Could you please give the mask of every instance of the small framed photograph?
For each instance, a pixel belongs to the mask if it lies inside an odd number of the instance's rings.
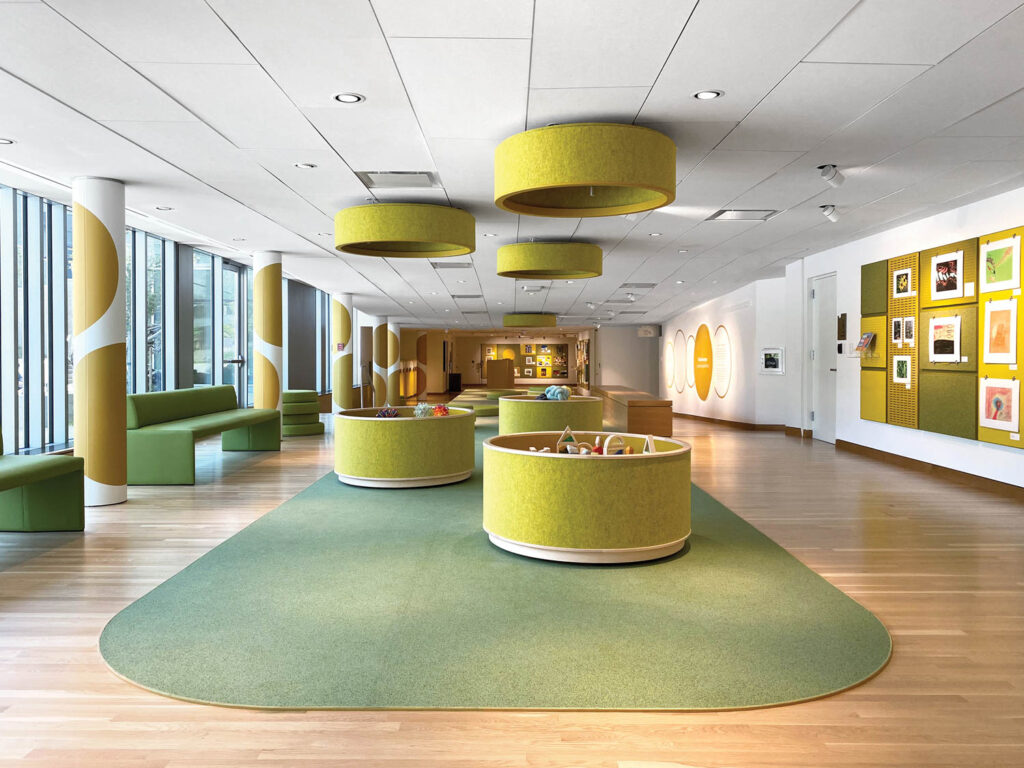
[[[1013,365],[1017,363],[1016,355],[1017,301],[1013,298],[996,301],[988,300],[984,304],[983,362],[988,363]]]
[[[549,345],[540,345],[539,352],[542,353],[549,353]]]
[[[1015,236],[1001,240],[981,243],[980,270],[980,293],[1021,288],[1021,268],[1020,237]]]
[[[534,358],[531,356],[527,356],[525,359],[525,364],[528,365],[533,365],[534,363]]]
[[[928,346],[929,362],[944,362],[961,363],[960,343],[961,318],[956,315],[945,317],[933,317],[929,320],[928,339]]]
[[[533,368],[525,368],[524,371],[524,376],[527,377],[533,377],[534,373],[534,372]]]
[[[524,346],[523,344],[523,350],[525,354],[532,354],[533,352],[533,345],[529,344],[525,344]]]
[[[489,355],[493,355],[494,353],[494,348],[490,346],[487,346],[485,350],[485,354]]]
[[[931,260],[931,287],[933,300],[960,298],[964,297],[963,272],[963,250],[955,252],[933,256]]]
[[[893,298],[901,298],[913,296],[912,287],[912,268],[897,270],[893,272]]]
[[[1015,379],[1003,379],[983,378],[979,383],[979,426],[1016,433],[1020,432],[1019,425],[1019,411],[1017,407],[1019,400],[1019,381]]]
[[[518,377],[521,375],[519,367],[514,367],[514,377]]]
[[[902,338],[903,318],[893,318],[891,322],[891,343],[902,343]]]
[[[902,331],[903,341],[907,343],[911,346],[914,346],[915,338],[915,317],[905,317],[903,320],[903,326]]]
[[[911,384],[911,371],[912,357],[908,355],[897,355],[893,357],[893,382],[899,384]]]
[[[781,348],[762,348],[760,358],[760,369],[762,373],[775,374],[784,374],[784,350]]]

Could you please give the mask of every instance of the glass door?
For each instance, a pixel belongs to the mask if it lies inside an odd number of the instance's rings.
[[[238,266],[225,261],[222,270],[222,381],[235,387],[239,407],[244,407],[244,390],[246,379],[245,335],[246,321],[242,269]]]

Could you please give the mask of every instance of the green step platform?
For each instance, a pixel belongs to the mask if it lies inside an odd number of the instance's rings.
[[[325,429],[324,424],[319,419],[319,395],[313,390],[287,390],[282,395],[282,436],[306,436],[323,434]]]

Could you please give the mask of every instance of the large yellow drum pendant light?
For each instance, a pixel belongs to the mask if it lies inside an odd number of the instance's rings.
[[[675,198],[675,144],[670,138],[655,130],[631,125],[608,123],[580,123],[550,126],[527,131],[509,137],[498,146],[495,156],[495,205],[512,213],[552,217],[589,217],[619,215],[651,210],[671,203]]]
[[[501,246],[497,253],[497,275],[505,277],[527,279],[583,279],[597,277],[602,274],[602,252],[599,246],[580,242],[527,242]]]
[[[504,327],[509,328],[522,328],[555,327],[557,324],[557,318],[555,314],[541,313],[512,313],[504,315],[503,320]]]
[[[335,215],[335,249],[346,253],[384,257],[436,258],[469,254],[475,250],[475,221],[472,215],[462,209],[428,204],[381,203],[345,208]]]

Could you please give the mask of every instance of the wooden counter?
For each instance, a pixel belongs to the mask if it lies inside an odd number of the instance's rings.
[[[602,397],[604,404],[603,414],[605,429],[638,434],[648,434],[660,436],[671,437],[673,429],[672,405],[670,400],[660,398],[649,393],[630,389],[622,386],[593,387],[593,394]]]

